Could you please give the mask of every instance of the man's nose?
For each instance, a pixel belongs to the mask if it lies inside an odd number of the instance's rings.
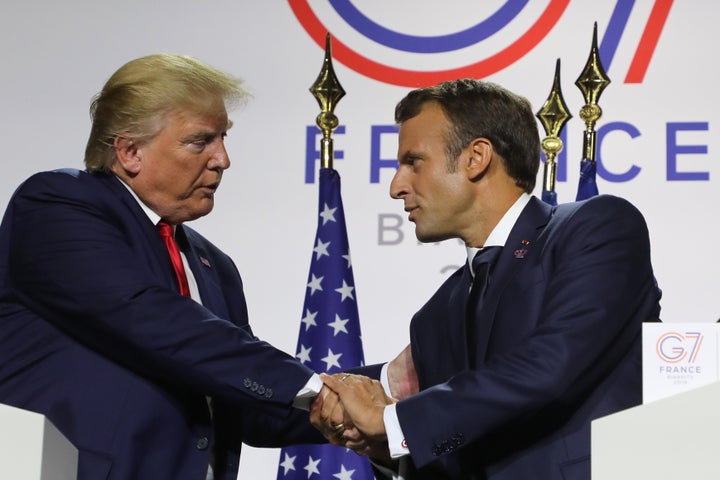
[[[397,170],[390,184],[390,196],[395,199],[402,199],[408,192],[407,182],[405,176],[402,164]]]
[[[218,148],[217,152],[214,153],[208,165],[210,169],[214,169],[218,168],[224,170],[230,167],[231,163],[226,149],[223,143]]]

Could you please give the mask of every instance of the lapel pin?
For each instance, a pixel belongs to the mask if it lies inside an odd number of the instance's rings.
[[[523,259],[529,250],[526,248],[521,248],[514,251],[514,257],[517,259]],[[521,242],[521,246],[525,247],[529,246],[530,242],[529,240],[525,239],[524,238]]]
[[[211,268],[211,264],[210,264],[209,260],[201,256],[200,257],[200,262],[205,266],[208,268]]]

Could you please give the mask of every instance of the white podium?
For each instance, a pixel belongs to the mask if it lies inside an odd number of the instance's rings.
[[[78,454],[77,450],[52,423],[40,414],[0,404],[0,469],[0,479],[7,480],[75,480],[77,476]]]
[[[592,422],[592,480],[676,480],[680,479],[709,480],[720,480],[720,442],[720,381],[711,384],[619,412],[596,420]]]

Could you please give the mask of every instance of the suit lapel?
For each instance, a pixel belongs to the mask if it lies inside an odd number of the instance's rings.
[[[214,267],[212,264],[210,256],[200,244],[194,241],[193,236],[182,225],[178,225],[176,229],[176,238],[180,247],[184,252],[190,268],[196,281],[203,305],[210,310],[216,315],[222,318],[229,318],[228,311],[222,293],[222,289]]]
[[[156,227],[150,220],[142,208],[128,190],[115,175],[108,175],[99,177],[127,209],[129,216],[128,221],[137,225],[137,230],[132,231],[131,236],[141,234],[144,241],[139,242],[147,259],[147,263],[158,278],[163,280],[168,287],[178,292],[177,281],[170,258]]]
[[[485,358],[489,340],[495,320],[496,311],[499,300],[507,285],[514,276],[540,252],[535,248],[538,237],[549,220],[553,208],[533,196],[516,222],[498,259],[492,271],[485,298],[476,311],[475,321],[479,322],[476,349],[476,358],[480,361]]]

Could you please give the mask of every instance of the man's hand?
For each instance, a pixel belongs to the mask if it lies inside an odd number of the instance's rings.
[[[321,377],[326,384],[311,407],[310,414],[311,423],[333,444],[343,446],[354,451],[357,455],[365,455],[373,459],[375,463],[396,469],[396,462],[390,458],[384,427],[383,415],[384,407],[396,400],[387,396],[381,383],[363,376],[340,373],[332,376],[321,374]],[[373,437],[356,427],[356,421],[350,413],[351,410],[364,417],[365,413],[371,412],[378,417],[363,423],[368,432],[373,432]],[[340,390],[350,404],[350,410],[343,404],[340,395],[329,388],[331,385]],[[376,425],[371,429],[369,425]]]
[[[386,442],[386,436],[383,415],[384,407],[396,401],[387,396],[380,382],[361,375],[346,374],[331,376],[321,374],[324,383],[336,393],[345,412],[344,418],[348,419],[357,430],[370,440],[374,442]],[[333,413],[325,408],[325,417]]]
[[[408,345],[396,358],[389,362],[387,371],[390,390],[393,398],[400,400],[404,399],[414,394],[418,393],[419,389],[417,375],[412,358],[411,345]]]
[[[310,409],[310,420],[313,426],[319,430],[328,440],[331,444],[345,446],[345,441],[343,435],[346,429],[351,429],[352,427],[350,418],[345,419],[345,412],[340,403],[338,395],[327,386],[323,385],[322,389],[313,402]]]

